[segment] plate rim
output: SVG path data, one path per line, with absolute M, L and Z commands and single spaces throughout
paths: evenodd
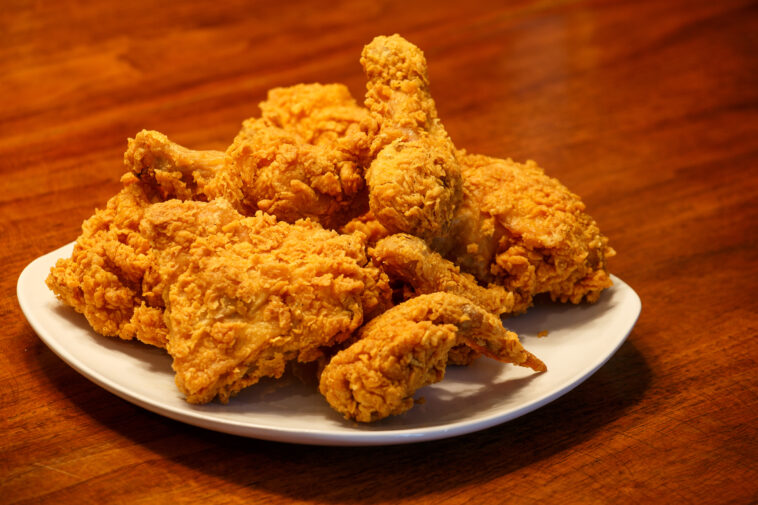
M 324 446 L 371 446 L 405 444 L 449 438 L 479 431 L 504 423 L 534 411 L 564 395 L 577 387 L 604 365 L 618 350 L 628 338 L 641 313 L 641 301 L 639 295 L 621 279 L 611 274 L 614 285 L 611 289 L 622 289 L 633 304 L 626 319 L 627 327 L 618 336 L 610 351 L 594 360 L 591 365 L 581 370 L 571 379 L 566 381 L 562 386 L 548 392 L 524 405 L 503 413 L 494 412 L 474 421 L 460 420 L 434 427 L 424 427 L 378 431 L 363 431 L 357 430 L 353 433 L 326 431 L 315 429 L 276 427 L 255 423 L 244 424 L 221 418 L 209 421 L 206 413 L 181 410 L 169 405 L 164 405 L 127 388 L 91 369 L 63 346 L 36 317 L 36 309 L 28 292 L 39 278 L 34 275 L 40 267 L 46 276 L 50 268 L 60 258 L 70 256 L 75 243 L 72 242 L 34 259 L 22 270 L 17 283 L 17 297 L 24 316 L 41 341 L 70 367 L 92 382 L 124 400 L 155 413 L 193 426 L 234 435 L 271 441 Z

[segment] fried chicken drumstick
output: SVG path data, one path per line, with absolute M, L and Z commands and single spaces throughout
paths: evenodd
M 365 174 L 369 192 L 369 204 L 373 214 L 391 233 L 406 232 L 429 240 L 446 231 L 461 199 L 461 175 L 453 144 L 437 115 L 435 104 L 430 94 L 426 60 L 421 50 L 398 35 L 377 37 L 363 49 L 361 60 L 367 80 L 366 106 L 378 120 L 380 129 L 372 145 L 373 161 Z

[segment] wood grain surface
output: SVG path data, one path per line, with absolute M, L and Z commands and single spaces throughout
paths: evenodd
M 758 4 L 748 1 L 517 1 L 415 2 L 295 1 L 263 2 L 8 0 L 0 11 L 0 318 L 0 503 L 49 503 L 243 503 L 420 504 L 643 503 L 743 504 L 758 503 Z M 20 311 L 15 290 L 20 271 L 33 259 L 77 238 L 82 221 L 118 190 L 126 139 L 144 128 L 156 129 L 188 147 L 224 149 L 270 88 L 302 82 L 345 82 L 357 98 L 365 91 L 359 52 L 377 34 L 400 33 L 424 49 L 439 113 L 455 143 L 472 151 L 519 160 L 533 159 L 581 196 L 618 253 L 609 269 L 633 287 L 642 298 L 643 312 L 628 340 L 604 367 L 574 391 L 531 414 L 482 432 L 435 442 L 374 448 L 328 448 L 259 441 L 199 429 L 150 413 L 101 389 L 67 366 L 40 341 Z

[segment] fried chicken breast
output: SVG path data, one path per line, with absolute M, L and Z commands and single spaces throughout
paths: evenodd
M 172 357 L 177 386 L 191 403 L 206 403 L 217 397 L 224 403 L 241 389 L 257 382 L 263 377 L 280 377 L 288 361 L 311 362 L 322 356 L 324 349 L 344 341 L 371 315 L 384 309 L 389 299 L 388 279 L 368 259 L 360 235 L 340 235 L 306 219 L 289 225 L 261 212 L 249 218 L 239 215 L 227 201 L 219 199 L 208 203 L 171 201 L 153 205 L 145 212 L 141 229 L 150 242 L 155 256 L 156 291 L 160 291 L 166 307 L 165 318 L 169 330 L 167 350 Z
M 480 283 L 501 285 L 518 298 L 515 311 L 522 311 L 529 307 L 535 294 L 548 293 L 556 301 L 579 303 L 582 299 L 596 301 L 601 291 L 612 284 L 606 269 L 606 259 L 616 254 L 608 245 L 608 239 L 601 234 L 595 220 L 587 214 L 584 203 L 555 178 L 550 177 L 534 162 L 521 163 L 479 155 L 468 154 L 462 151 L 458 154 L 463 172 L 464 200 L 451 228 L 451 233 L 437 238 L 431 245 L 465 271 L 474 275 Z

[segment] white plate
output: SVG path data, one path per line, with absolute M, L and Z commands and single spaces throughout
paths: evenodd
M 634 325 L 641 310 L 640 298 L 627 284 L 613 276 L 614 287 L 605 291 L 597 303 L 590 305 L 540 305 L 521 316 L 505 320 L 506 326 L 520 334 L 524 345 L 548 365 L 547 373 L 536 374 L 527 369 L 480 358 L 470 367 L 449 367 L 445 380 L 417 392 L 425 401 L 404 414 L 368 425 L 345 421 L 331 409 L 315 388 L 292 380 L 267 380 L 244 390 L 227 404 L 192 405 L 185 402 L 175 386 L 170 357 L 162 350 L 136 342 L 128 342 L 101 336 L 92 331 L 84 317 L 58 301 L 43 282 L 57 258 L 70 256 L 74 244 L 70 244 L 30 262 L 19 277 L 17 292 L 20 305 L 30 324 L 46 344 L 67 363 L 93 382 L 130 402 L 167 417 L 201 427 L 242 436 L 286 442 L 326 445 L 377 445 L 419 442 L 455 436 L 491 427 L 535 410 L 573 389 L 603 365 L 624 341 Z M 540 338 L 536 335 L 543 330 L 549 331 L 547 337 Z

